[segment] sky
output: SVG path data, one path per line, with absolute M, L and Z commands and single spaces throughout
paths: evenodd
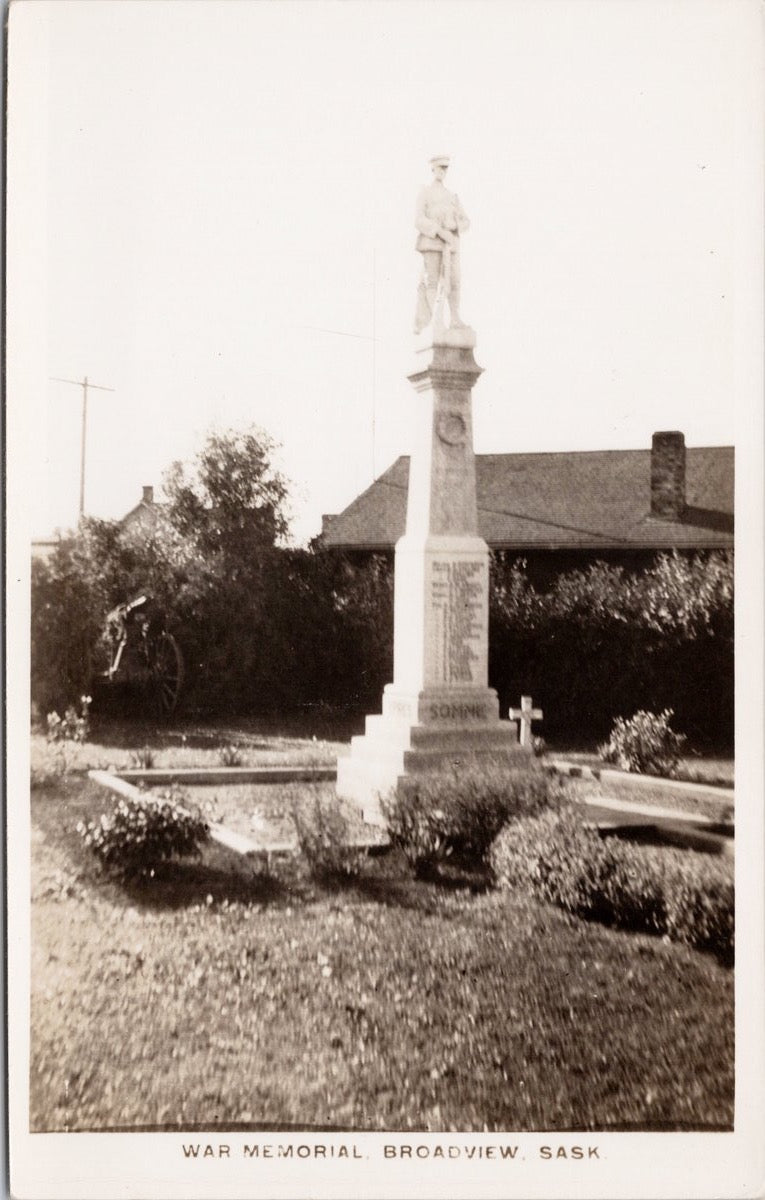
M 752 202 L 760 180 L 759 6 L 734 0 L 468 0 L 324 3 L 283 0 L 21 0 L 10 9 L 9 247 L 17 227 L 28 234 L 17 306 L 11 269 L 9 334 L 29 337 L 35 349 L 17 357 L 9 391 L 9 446 L 27 457 L 24 519 L 35 537 L 75 524 L 79 500 L 81 387 L 52 380 L 87 378 L 112 391 L 89 392 L 85 508 L 96 517 L 123 516 L 174 459 L 191 457 L 210 427 L 261 426 L 279 445 L 277 464 L 292 482 L 293 538 L 304 542 L 409 448 L 414 404 L 412 318 L 421 257 L 414 251 L 414 204 L 435 153 L 452 156 L 447 180 L 472 220 L 462 244 L 463 316 L 477 332 L 476 359 L 485 370 L 473 393 L 477 453 L 647 447 L 654 430 L 681 429 L 689 445 L 738 444 L 752 435 L 751 325 L 746 324 L 761 216 Z

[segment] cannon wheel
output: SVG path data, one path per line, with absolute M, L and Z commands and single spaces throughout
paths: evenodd
M 153 646 L 150 667 L 153 691 L 161 714 L 170 715 L 175 709 L 183 683 L 184 667 L 181 651 L 174 637 L 163 631 L 157 638 Z

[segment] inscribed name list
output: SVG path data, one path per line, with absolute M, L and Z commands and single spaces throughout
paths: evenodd
M 435 676 L 434 682 L 441 683 L 483 684 L 483 660 L 485 653 L 486 564 L 480 560 L 431 561 L 430 602 L 432 623 Z

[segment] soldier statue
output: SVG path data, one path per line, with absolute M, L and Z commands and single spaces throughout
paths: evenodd
M 439 317 L 444 295 L 449 298 L 450 328 L 466 328 L 459 314 L 460 294 L 460 265 L 459 250 L 460 234 L 469 229 L 469 221 L 457 196 L 445 187 L 444 182 L 450 159 L 444 155 L 430 159 L 433 182 L 422 189 L 418 197 L 415 224 L 419 234 L 415 247 L 423 256 L 423 269 L 418 291 L 414 328 L 416 334 L 422 331 L 433 319 L 435 315 Z

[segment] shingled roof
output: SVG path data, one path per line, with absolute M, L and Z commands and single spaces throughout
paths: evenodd
M 512 550 L 601 549 L 702 549 L 725 548 L 733 546 L 734 447 L 698 447 L 685 450 L 685 507 L 679 519 L 651 515 L 651 449 L 476 455 L 479 531 L 491 548 Z M 326 519 L 322 537 L 323 545 L 337 549 L 379 551 L 390 550 L 405 530 L 409 458 L 402 456 L 342 512 Z

